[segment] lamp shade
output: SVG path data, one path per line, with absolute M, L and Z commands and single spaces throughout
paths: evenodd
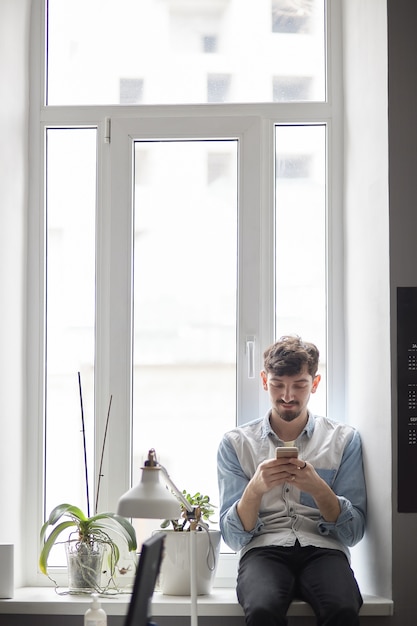
M 125 517 L 138 518 L 163 519 L 178 519 L 181 515 L 181 507 L 176 497 L 164 486 L 159 482 L 160 472 L 160 466 L 142 467 L 142 478 L 140 483 L 133 487 L 120 498 L 118 504 L 118 514 Z

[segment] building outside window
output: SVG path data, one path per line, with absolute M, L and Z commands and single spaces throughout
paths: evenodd
M 271 4 L 272 12 L 272 32 L 276 33 L 299 34 L 311 32 L 314 12 L 314 0 L 272 0 Z
M 144 82 L 142 79 L 134 78 L 120 78 L 120 96 L 119 100 L 120 104 L 140 104 L 143 100 Z

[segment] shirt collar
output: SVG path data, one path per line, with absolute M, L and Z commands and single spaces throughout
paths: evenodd
M 261 435 L 262 439 L 266 439 L 270 435 L 277 436 L 271 427 L 270 422 L 271 408 L 264 416 L 262 422 L 262 433 Z M 305 434 L 308 438 L 312 437 L 314 431 L 315 421 L 315 416 L 308 410 L 308 419 L 305 427 L 300 435 L 301 436 Z

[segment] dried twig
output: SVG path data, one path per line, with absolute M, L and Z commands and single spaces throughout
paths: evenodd
M 101 479 L 103 475 L 102 472 L 103 461 L 104 457 L 104 453 L 107 435 L 109 421 L 111 405 L 112 401 L 112 394 L 110 397 L 104 434 L 101 456 L 99 471 L 98 479 L 97 490 L 95 505 L 95 514 L 97 514 L 99 497 L 100 485 Z
M 80 397 L 81 414 L 82 428 L 83 437 L 84 459 L 85 476 L 86 488 L 87 510 L 87 516 L 90 517 L 90 508 L 89 489 L 88 472 L 87 457 L 86 438 L 84 416 L 83 401 L 82 394 L 81 379 L 80 372 L 78 372 L 79 393 Z

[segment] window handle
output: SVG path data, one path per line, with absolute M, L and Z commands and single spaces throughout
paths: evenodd
M 255 336 L 247 336 L 246 341 L 247 364 L 248 374 L 248 379 L 252 379 L 255 378 Z

